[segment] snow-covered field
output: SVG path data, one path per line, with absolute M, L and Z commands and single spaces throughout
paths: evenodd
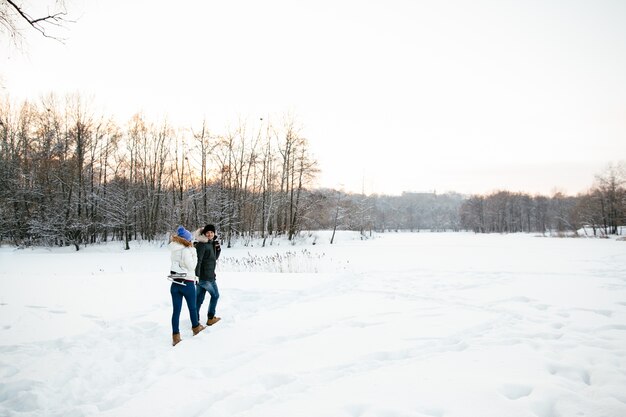
M 237 246 L 223 251 L 217 275 L 221 298 L 217 309 L 222 321 L 193 338 L 185 306 L 181 315 L 182 343 L 171 347 L 169 282 L 165 278 L 169 265 L 166 246 L 143 244 L 124 252 L 118 243 L 82 249 L 0 249 L 0 416 L 91 416 L 298 417 L 416 416 L 453 417 L 523 417 L 626 416 L 626 242 L 609 239 L 563 239 L 518 235 L 483 235 L 444 233 L 384 234 L 363 242 L 351 233 L 341 233 L 335 245 L 328 245 L 328 235 L 317 231 L 317 244 L 276 242 L 269 248 Z

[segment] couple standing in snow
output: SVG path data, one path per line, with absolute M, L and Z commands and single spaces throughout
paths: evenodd
M 188 307 L 194 336 L 206 327 L 200 323 L 200 308 L 208 291 L 210 298 L 206 325 L 210 326 L 218 322 L 221 318 L 214 316 L 219 295 L 215 272 L 216 262 L 221 252 L 220 244 L 215 233 L 215 225 L 208 224 L 203 228 L 196 230 L 193 234 L 182 226 L 178 227 L 176 236 L 172 237 L 169 247 L 171 254 L 171 264 L 170 271 L 172 275 L 176 275 L 170 289 L 173 304 L 172 325 L 172 345 L 174 346 L 181 341 L 179 326 L 179 319 L 182 308 L 183 297 Z

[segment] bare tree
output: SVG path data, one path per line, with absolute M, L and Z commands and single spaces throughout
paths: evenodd
M 602 226 L 606 234 L 618 234 L 619 229 L 626 221 L 626 163 L 615 164 L 609 164 L 603 173 L 596 176 L 594 190 L 600 201 L 600 208 L 602 215 Z
M 201 129 L 198 133 L 192 132 L 198 147 L 198 152 L 193 152 L 194 155 L 198 154 L 200 157 L 200 185 L 200 194 L 202 201 L 202 218 L 204 221 L 208 220 L 206 217 L 209 211 L 208 196 L 209 175 L 208 170 L 208 158 L 215 148 L 216 144 L 210 134 L 205 120 L 203 120 Z
M 52 31 L 64 28 L 65 24 L 74 22 L 68 18 L 68 14 L 63 0 L 58 0 L 54 1 L 53 5 L 47 5 L 45 11 L 33 10 L 27 10 L 25 7 L 12 0 L 0 0 L 0 33 L 4 33 L 12 40 L 15 45 L 20 45 L 23 41 L 22 29 L 25 26 L 35 30 L 45 37 L 50 38 L 61 42 L 64 40 L 59 35 L 51 34 Z
M 273 225 L 272 220 L 274 216 L 275 204 L 275 199 L 276 167 L 276 159 L 273 152 L 271 135 L 272 129 L 269 120 L 266 123 L 265 144 L 263 154 L 261 176 L 260 180 L 261 184 L 260 192 L 262 197 L 261 200 L 261 231 L 263 239 L 262 247 L 264 247 L 268 236 L 272 233 Z

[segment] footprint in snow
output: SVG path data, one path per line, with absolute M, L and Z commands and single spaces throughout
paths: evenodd
M 546 368 L 549 374 L 557 376 L 568 379 L 574 381 L 580 381 L 587 385 L 591 385 L 591 375 L 586 369 L 582 368 L 577 368 L 569 366 L 565 366 L 554 363 L 546 364 Z
M 533 389 L 531 386 L 518 384 L 506 384 L 501 386 L 498 390 L 502 395 L 511 400 L 516 400 L 528 396 L 532 393 Z
M 602 315 L 608 317 L 612 317 L 613 315 L 613 311 L 611 310 L 604 310 L 599 309 L 595 310 L 590 310 L 597 314 Z
M 626 330 L 626 325 L 616 324 L 612 324 L 614 325 L 606 325 L 598 327 L 597 330 L 602 331 L 609 330 Z
M 4 365 L 0 370 L 0 376 L 3 378 L 8 378 L 13 376 L 19 373 L 19 369 L 17 367 L 10 365 Z

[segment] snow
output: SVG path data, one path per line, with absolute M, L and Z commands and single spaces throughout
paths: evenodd
M 127 252 L 117 243 L 80 249 L 0 249 L 0 416 L 195 416 L 199 417 L 300 416 L 530 417 L 589 416 L 621 417 L 626 415 L 626 242 L 609 239 L 560 239 L 526 235 L 476 235 L 468 233 L 385 233 L 363 241 L 357 234 L 342 232 L 331 246 L 327 232 L 313 232 L 295 246 L 276 239 L 271 247 L 243 246 L 224 248 L 218 269 L 220 323 L 193 337 L 185 306 L 181 315 L 181 344 L 171 347 L 169 282 L 165 279 L 169 256 L 163 242 L 136 244 Z

